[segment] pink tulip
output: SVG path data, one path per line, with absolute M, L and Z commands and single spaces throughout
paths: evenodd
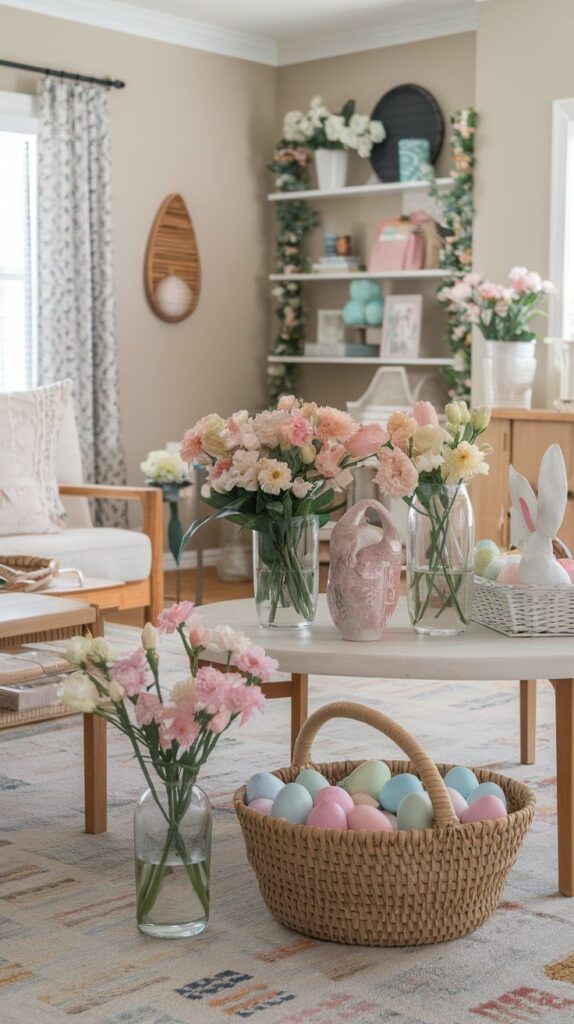
M 352 438 L 346 442 L 345 447 L 351 456 L 358 459 L 367 457 L 376 453 L 388 440 L 388 433 L 378 424 L 370 424 L 362 426 Z
M 420 427 L 429 425 L 434 426 L 439 426 L 439 422 L 438 415 L 434 407 L 430 402 L 421 400 L 416 403 L 412 411 L 412 416 Z

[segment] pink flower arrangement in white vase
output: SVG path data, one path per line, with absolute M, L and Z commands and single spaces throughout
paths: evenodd
M 203 931 L 208 921 L 211 832 L 211 811 L 207 797 L 196 784 L 197 776 L 223 734 L 235 723 L 243 725 L 265 706 L 260 684 L 271 680 L 279 665 L 244 635 L 224 626 L 209 630 L 191 601 L 184 601 L 160 612 L 157 628 L 148 622 L 141 635 L 141 645 L 129 654 L 115 655 L 104 638 L 73 638 L 67 649 L 67 659 L 77 668 L 61 685 L 59 699 L 73 710 L 97 714 L 127 736 L 148 786 L 136 809 L 134 824 L 137 922 L 140 930 L 155 937 L 189 937 Z M 190 676 L 175 684 L 169 693 L 160 687 L 158 634 L 178 634 L 190 664 Z M 200 662 L 209 649 L 226 653 L 224 670 Z
M 536 370 L 535 346 L 537 337 L 529 325 L 534 317 L 546 314 L 539 304 L 556 291 L 553 284 L 536 272 L 517 266 L 509 271 L 509 283 L 505 286 L 486 280 L 476 273 L 468 273 L 451 287 L 443 288 L 438 297 L 449 304 L 463 322 L 477 327 L 485 338 L 483 364 L 486 399 L 489 405 L 530 408 L 533 382 Z

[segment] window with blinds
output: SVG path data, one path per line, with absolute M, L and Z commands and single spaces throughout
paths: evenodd
M 3 130 L 0 116 L 0 391 L 27 389 L 36 384 L 36 135 L 22 131 Z

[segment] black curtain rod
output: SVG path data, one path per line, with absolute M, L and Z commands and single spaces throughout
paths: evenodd
M 121 89 L 125 87 L 125 82 L 108 78 L 104 79 L 45 68 L 7 60 L 0 59 L 0 65 L 17 69 L 80 82 L 80 81 L 112 88 Z

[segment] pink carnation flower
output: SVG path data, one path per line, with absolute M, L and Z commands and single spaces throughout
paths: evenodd
M 413 493 L 418 483 L 418 472 L 408 456 L 399 448 L 393 450 L 385 448 L 379 453 L 379 469 L 375 477 L 375 481 L 383 493 L 389 496 L 399 498 L 405 497 Z
M 180 448 L 180 453 L 182 458 L 185 462 L 192 463 L 198 461 L 199 458 L 204 455 L 203 448 L 203 436 L 206 424 L 206 417 L 203 417 L 191 428 L 187 430 L 184 434 Z
M 202 617 L 198 614 L 193 614 L 188 622 L 189 630 L 189 641 L 193 647 L 206 646 L 212 640 L 212 630 L 205 626 Z
M 430 402 L 421 400 L 416 403 L 412 411 L 412 416 L 416 421 L 419 426 L 439 426 L 439 422 L 438 415 L 434 407 Z
M 329 406 L 317 408 L 316 414 L 318 421 L 316 429 L 317 436 L 323 441 L 334 440 L 346 442 L 357 433 L 359 426 L 349 413 Z
M 127 696 L 133 696 L 145 690 L 150 680 L 149 669 L 144 649 L 140 647 L 130 655 L 118 658 L 112 664 L 111 669 L 112 679 L 122 686 Z
M 279 399 L 277 405 L 277 409 L 283 411 L 287 411 L 289 412 L 298 407 L 298 399 L 293 395 L 282 395 Z
M 376 453 L 388 440 L 388 433 L 378 424 L 369 424 L 359 428 L 352 438 L 346 442 L 345 447 L 348 453 L 354 458 L 365 458 Z
M 292 413 L 288 421 L 283 424 L 280 428 L 279 433 L 280 440 L 284 443 L 294 446 L 299 447 L 310 442 L 313 437 L 313 428 L 310 422 L 298 413 Z
M 190 711 L 184 707 L 168 707 L 164 706 L 160 731 L 160 744 L 165 749 L 170 747 L 173 740 L 177 743 L 182 751 L 186 751 L 198 737 L 200 730 L 200 726 Z
M 226 705 L 225 698 L 225 691 L 227 684 L 227 675 L 213 666 L 206 665 L 199 669 L 196 676 L 195 705 L 198 710 L 202 710 L 211 715 L 215 715 Z
M 159 614 L 158 619 L 158 631 L 163 634 L 171 634 L 190 617 L 194 607 L 194 603 L 190 601 L 183 601 L 168 608 L 163 609 Z
M 254 711 L 264 711 L 265 698 L 259 686 L 255 685 L 247 685 L 241 676 L 230 676 L 234 681 L 227 692 L 226 703 L 229 710 L 234 714 L 240 714 L 239 724 L 243 725 L 249 720 Z
M 135 712 L 136 720 L 139 725 L 149 725 L 154 721 L 159 723 L 161 720 L 163 706 L 157 696 L 152 693 L 143 692 L 139 694 L 135 707 Z
M 242 671 L 251 676 L 256 677 L 263 682 L 270 682 L 277 671 L 279 666 L 278 661 L 266 655 L 264 649 L 254 644 L 253 646 L 244 651 L 234 655 L 233 660 L 234 665 Z
M 341 460 L 348 454 L 347 450 L 342 444 L 334 442 L 329 442 L 324 444 L 318 453 L 315 462 L 315 467 L 319 475 L 327 479 L 335 477 L 339 471 Z

